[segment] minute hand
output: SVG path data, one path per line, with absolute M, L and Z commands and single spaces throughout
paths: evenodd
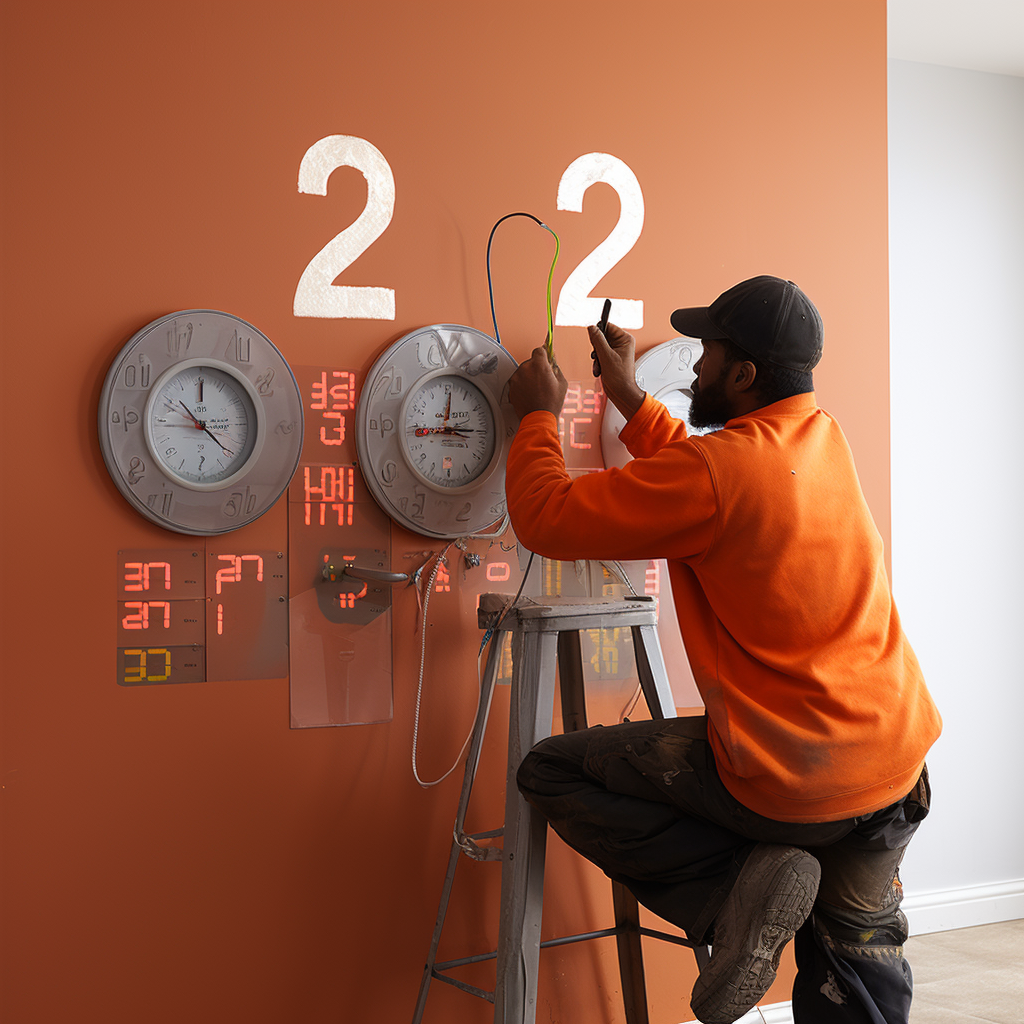
M 233 451 L 224 446 L 207 427 L 204 421 L 199 420 L 188 408 L 184 403 L 179 400 L 179 403 L 194 422 L 196 428 L 201 429 L 222 448 L 225 453 L 229 455 L 234 455 Z

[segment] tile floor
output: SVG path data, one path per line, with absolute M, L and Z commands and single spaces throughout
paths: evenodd
M 908 940 L 906 954 L 914 973 L 914 997 L 909 1024 L 1024 1024 L 1024 919 L 966 929 L 922 935 Z
M 914 972 L 914 995 L 909 1024 L 1024 1024 L 1024 919 L 971 928 L 923 935 L 910 939 L 906 946 L 906 954 Z M 736 1024 L 793 1024 L 791 1004 L 779 1003 L 765 1008 L 763 1015 L 754 1009 Z

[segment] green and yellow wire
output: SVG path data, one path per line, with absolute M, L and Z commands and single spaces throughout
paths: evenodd
M 495 313 L 493 286 L 490 263 L 491 246 L 495 232 L 502 222 L 512 217 L 523 216 L 532 220 L 551 234 L 555 241 L 555 251 L 548 274 L 546 298 L 547 302 L 547 336 L 545 342 L 545 349 L 552 365 L 557 366 L 553 345 L 552 283 L 554 270 L 559 256 L 560 244 L 557 234 L 547 225 L 534 215 L 523 212 L 516 212 L 505 215 L 497 221 L 491 231 L 488 242 L 486 260 L 489 293 L 495 339 L 500 346 L 505 347 L 501 341 Z

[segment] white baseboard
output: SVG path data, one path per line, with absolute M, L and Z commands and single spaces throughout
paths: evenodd
M 911 936 L 996 923 L 1024 918 L 1024 878 L 1011 881 L 957 889 L 906 894 L 900 906 L 909 918 Z M 742 1017 L 736 1024 L 793 1024 L 792 1002 L 782 1002 L 754 1009 Z M 699 1024 L 695 1020 L 686 1024 Z
M 1005 882 L 923 893 L 906 893 L 901 906 L 909 920 L 911 936 L 996 923 L 1024 918 L 1024 878 Z

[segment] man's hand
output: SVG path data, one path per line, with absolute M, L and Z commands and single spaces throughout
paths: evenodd
M 607 397 L 627 421 L 638 411 L 644 400 L 646 393 L 636 384 L 634 351 L 636 339 L 621 328 L 609 323 L 604 335 L 597 326 L 590 326 L 588 329 L 596 360 L 600 365 L 600 374 Z
M 550 411 L 557 417 L 561 412 L 568 383 L 558 367 L 552 365 L 544 347 L 534 349 L 530 359 L 522 362 L 509 381 L 509 399 L 520 419 L 535 411 Z

